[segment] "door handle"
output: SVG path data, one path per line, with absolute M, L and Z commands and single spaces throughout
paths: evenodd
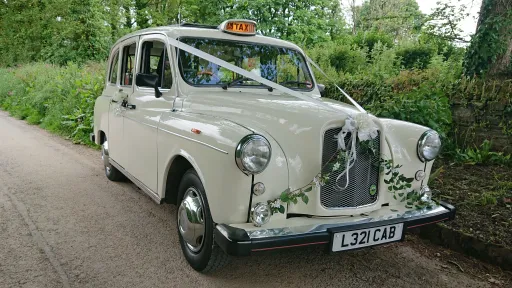
M 135 108 L 136 110 L 136 105 L 130 104 L 126 104 L 126 108 L 134 110 Z

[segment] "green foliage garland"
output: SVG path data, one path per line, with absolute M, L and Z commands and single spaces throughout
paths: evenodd
M 425 208 L 430 209 L 435 202 L 423 200 L 424 193 L 411 189 L 414 178 L 405 177 L 399 170 L 402 166 L 394 164 L 392 160 L 381 159 L 380 169 L 384 171 L 384 175 L 390 177 L 383 182 L 387 185 L 387 191 L 393 194 L 393 198 L 401 202 L 405 202 L 405 207 L 409 209 L 421 209 Z M 330 168 L 331 172 L 322 174 L 318 173 L 311 182 L 300 188 L 291 191 L 288 189 L 282 192 L 279 197 L 273 200 L 268 200 L 267 202 L 271 208 L 272 214 L 278 213 L 285 214 L 285 205 L 297 204 L 300 198 L 304 204 L 308 204 L 309 198 L 306 193 L 312 191 L 313 187 L 323 186 L 329 182 L 331 173 L 338 170 L 346 164 L 346 154 L 340 150 L 334 154 L 330 161 L 322 167 L 322 171 L 326 167 Z M 375 155 L 376 151 L 374 149 L 371 141 L 362 141 L 358 144 L 362 147 L 366 148 L 366 152 Z

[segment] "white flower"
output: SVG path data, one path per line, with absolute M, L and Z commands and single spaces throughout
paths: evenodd
M 315 184 L 316 188 L 319 188 L 321 185 L 320 181 L 319 176 L 315 176 L 313 180 L 313 181 Z
M 271 206 L 274 208 L 280 208 L 281 204 L 281 200 L 280 199 L 276 199 L 275 201 L 271 203 Z
M 336 171 L 340 168 L 341 164 L 338 162 L 336 162 L 333 166 L 333 167 L 332 171 Z

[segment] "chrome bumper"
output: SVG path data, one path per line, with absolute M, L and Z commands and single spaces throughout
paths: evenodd
M 253 252 L 279 249 L 313 245 L 322 245 L 329 247 L 333 233 L 383 226 L 392 224 L 403 223 L 405 230 L 421 226 L 454 219 L 455 215 L 455 207 L 449 204 L 443 202 L 431 209 L 415 210 L 406 211 L 402 213 L 392 211 L 384 216 L 381 212 L 378 217 L 364 216 L 353 218 L 325 219 L 326 224 L 315 224 L 287 227 L 271 228 L 263 229 L 254 227 L 254 229 L 245 229 L 224 224 L 217 224 L 215 231 L 215 241 L 227 254 L 241 256 L 249 255 Z

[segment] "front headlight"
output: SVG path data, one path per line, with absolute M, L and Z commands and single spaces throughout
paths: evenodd
M 263 136 L 255 134 L 251 134 L 244 137 L 239 143 L 236 149 L 235 153 L 235 157 L 236 163 L 240 170 L 247 174 L 257 174 L 262 172 L 266 168 L 270 161 L 271 155 L 271 148 L 269 142 Z
M 433 130 L 429 130 L 423 133 L 418 142 L 418 156 L 422 162 L 434 160 L 437 157 L 440 151 L 441 147 L 441 141 L 438 133 Z

